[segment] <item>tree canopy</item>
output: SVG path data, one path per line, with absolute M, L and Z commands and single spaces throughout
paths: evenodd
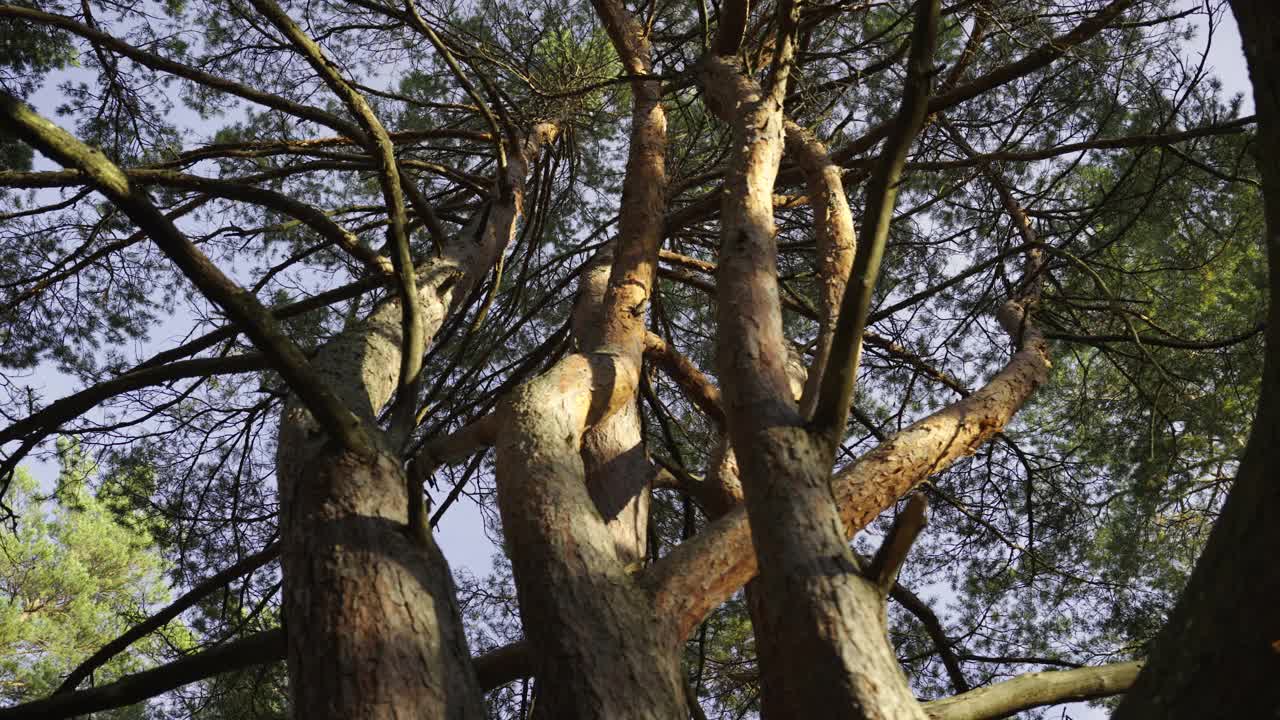
M 0 656 L 0 672 L 24 676 L 13 717 L 65 717 L 152 700 L 147 713 L 242 717 L 297 717 L 806 717 L 986 718 L 1123 694 L 1151 653 L 1231 492 L 1259 408 L 1269 284 L 1259 123 L 1214 75 L 1206 52 L 1230 10 L 1225 3 L 1148 0 L 628 3 L 612 0 L 342 2 L 22 0 L 0 10 L 0 505 L 9 531 L 1 560 L 48 576 L 0 574 L 13 598 L 59 583 L 78 620 L 36 627 L 0 606 L 0 648 L 40 637 L 45 665 Z M 431 534 L 444 515 L 467 513 L 500 551 L 489 576 L 451 573 Z M 62 523 L 50 521 L 22 464 L 59 448 L 76 463 L 49 494 Z M 81 553 L 109 554 L 133 574 L 119 590 L 99 588 L 125 570 L 83 571 Z M 93 687 L 70 671 L 104 645 Z M 65 479 L 94 466 L 96 486 Z M 180 592 L 158 596 L 162 571 Z M 136 609 L 126 626 L 116 591 Z

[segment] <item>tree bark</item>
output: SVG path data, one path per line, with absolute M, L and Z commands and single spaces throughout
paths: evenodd
M 285 617 L 294 714 L 303 718 L 397 718 L 414 715 L 458 719 L 479 717 L 482 710 L 479 688 L 471 664 L 448 566 L 433 541 L 425 543 L 406 530 L 405 476 L 398 458 L 382 452 L 372 459 L 350 453 L 321 452 L 300 469 L 301 482 L 295 479 L 284 520 L 286 549 L 282 559 L 286 582 Z
M 647 554 L 648 522 L 653 468 L 645 453 L 638 407 L 634 398 L 620 406 L 617 411 L 587 431 L 582 438 L 582 453 L 586 481 L 590 495 L 613 537 L 619 559 L 627 566 L 643 562 Z M 607 245 L 583 269 L 574 310 L 573 333 L 580 347 L 594 348 L 601 346 L 604 327 L 603 316 L 609 279 L 614 258 L 613 245 Z
M 796 11 L 784 2 L 778 10 L 778 41 L 772 70 L 764 88 L 758 87 L 733 58 L 719 54 L 703 58 L 699 79 L 708 107 L 731 126 L 734 150 L 725 175 L 717 283 L 717 353 L 730 441 L 737 459 L 759 572 L 752 595 L 752 616 L 761 670 L 762 714 L 766 717 L 924 718 L 888 641 L 881 593 L 859 572 L 847 544 L 830 482 L 835 446 L 809 431 L 791 392 L 786 371 L 787 355 L 777 283 L 772 192 L 783 150 L 784 128 L 782 112 Z
M 581 352 L 569 356 L 504 399 L 498 410 L 497 476 L 498 502 L 513 569 L 526 637 L 535 654 L 534 665 L 539 684 L 538 715 L 559 718 L 676 718 L 688 715 L 677 636 L 635 577 L 633 563 L 644 542 L 633 521 L 647 499 L 648 470 L 634 409 L 645 341 L 645 312 L 654 282 L 664 217 L 666 125 L 659 82 L 651 78 L 647 31 L 615 0 L 597 0 L 594 5 L 626 70 L 634 75 L 632 123 L 618 234 L 606 283 L 601 289 L 603 258 L 584 277 L 575 323 Z
M 803 417 L 810 418 L 817 404 L 819 390 L 829 359 L 838 313 L 853 264 L 856 245 L 855 230 L 842 179 L 842 171 L 830 158 L 826 148 L 813 134 L 788 120 L 785 124 L 786 151 L 794 158 L 804 175 L 815 224 L 816 263 L 820 286 L 819 327 L 813 362 L 809 369 L 799 407 Z
M 1254 150 L 1263 185 L 1270 292 L 1265 359 L 1257 414 L 1234 484 L 1184 591 L 1149 656 L 1149 662 L 1115 714 L 1115 720 L 1227 717 L 1280 718 L 1280 566 L 1273 555 L 1280 546 L 1280 363 L 1280 7 L 1271 0 L 1232 0 L 1252 81 L 1258 118 L 1258 134 Z
M 538 704 L 549 718 L 675 718 L 686 714 L 677 640 L 617 553 L 615 539 L 588 493 L 580 444 L 585 428 L 633 399 L 639 367 L 604 354 L 577 354 L 567 357 L 542 376 L 522 386 L 500 407 L 501 430 L 497 449 L 498 497 L 508 549 L 511 556 L 525 634 L 535 654 L 534 665 L 540 688 Z
M 830 484 L 831 450 L 808 433 L 790 390 L 776 278 L 772 190 L 784 142 L 779 92 L 765 96 L 726 57 L 705 58 L 702 84 L 712 108 L 732 124 L 737 153 L 726 176 L 718 283 L 718 353 L 730 439 L 738 460 L 758 567 L 752 614 L 762 673 L 763 713 L 766 717 L 925 717 L 909 691 L 887 637 L 879 594 L 858 572 L 843 535 Z
M 301 717 L 331 718 L 419 716 L 461 718 L 477 717 L 483 705 L 469 657 L 449 568 L 430 535 L 409 529 L 409 486 L 396 449 L 380 436 L 372 456 L 335 452 L 311 414 L 292 398 L 282 413 L 277 462 L 280 492 L 284 614 L 287 629 L 290 688 L 294 712 Z M 527 171 L 544 144 L 556 138 L 557 126 L 547 123 L 535 126 L 512 157 L 504 183 L 510 192 L 496 191 L 491 205 L 418 272 L 419 331 L 431 339 L 452 308 L 489 269 L 509 242 L 521 212 Z M 348 329 L 320 350 L 313 362 L 318 373 L 368 428 L 394 393 L 400 372 L 403 330 L 399 300 L 390 300 L 377 307 L 366 320 Z

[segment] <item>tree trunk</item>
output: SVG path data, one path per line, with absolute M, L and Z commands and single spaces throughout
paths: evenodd
M 649 594 L 643 592 L 618 555 L 615 539 L 587 491 L 579 442 L 590 417 L 607 414 L 611 399 L 618 405 L 631 402 L 639 367 L 630 368 L 608 356 L 576 354 L 565 359 L 546 374 L 520 387 L 499 411 L 502 425 L 497 449 L 498 497 L 506 540 L 512 560 L 526 637 L 535 652 L 535 670 L 539 684 L 538 705 L 552 718 L 677 718 L 686 715 L 677 641 L 664 620 L 656 614 Z
M 726 171 L 717 282 L 717 360 L 724 389 L 725 414 L 731 443 L 737 457 L 759 572 L 752 594 L 752 614 L 762 676 L 762 714 L 767 717 L 923 718 L 889 643 L 879 591 L 860 575 L 848 547 L 830 482 L 834 447 L 809 432 L 791 392 L 777 285 L 772 191 L 783 149 L 784 128 L 782 104 L 792 44 L 785 28 L 796 21 L 784 7 L 778 14 L 779 38 L 773 71 L 765 88 L 758 87 L 730 55 L 704 57 L 699 79 L 709 108 L 732 127 L 734 151 Z
M 284 523 L 288 540 L 282 560 L 290 591 L 286 593 L 285 614 L 295 716 L 311 718 L 397 718 L 409 716 L 465 719 L 480 717 L 482 707 L 447 564 L 432 539 L 425 544 L 406 531 L 405 476 L 397 457 L 381 453 L 372 459 L 347 453 L 321 452 L 302 469 L 306 491 L 292 493 Z
M 632 566 L 643 561 L 647 555 L 648 523 L 653 469 L 644 450 L 639 411 L 635 399 L 625 403 L 613 414 L 587 431 L 583 437 L 581 451 L 589 493 L 613 537 L 618 557 L 625 565 Z M 604 304 L 614 256 L 613 245 L 607 245 L 585 266 L 580 280 L 573 318 L 573 333 L 579 347 L 598 348 L 602 341 Z
M 582 352 L 564 358 L 543 375 L 521 386 L 499 406 L 496 474 L 499 504 L 527 639 L 535 654 L 539 714 L 557 718 L 682 718 L 688 714 L 677 637 L 670 623 L 656 613 L 652 597 L 637 581 L 633 561 L 643 549 L 643 526 L 634 523 L 646 509 L 649 472 L 634 411 L 645 340 L 645 312 L 653 286 L 664 219 L 666 126 L 659 81 L 647 78 L 651 67 L 647 31 L 615 0 L 597 0 L 595 8 L 632 79 L 634 106 L 619 226 L 606 284 L 601 287 L 603 254 L 584 277 L 574 324 Z
M 288 662 L 293 709 L 298 717 L 330 718 L 431 717 L 451 718 L 480 717 L 482 698 L 471 664 L 448 566 L 429 533 L 415 533 L 409 526 L 409 486 L 396 448 L 386 447 L 387 439 L 379 432 L 372 458 L 335 452 L 313 416 L 293 397 L 282 412 L 277 459 L 280 498 L 284 612 L 288 638 Z M 443 254 L 419 268 L 419 315 L 422 333 L 429 341 L 453 307 L 490 269 L 511 238 L 521 212 L 527 171 L 544 144 L 554 139 L 559 129 L 552 123 L 536 125 L 508 165 L 508 193 L 495 189 L 495 201 L 443 249 Z M 398 379 L 403 332 L 399 300 L 389 300 L 320 349 L 311 364 L 368 429 L 376 429 L 376 415 L 391 398 Z
M 1270 290 L 1265 359 L 1258 411 L 1234 484 L 1186 589 L 1151 652 L 1146 666 L 1114 716 L 1115 720 L 1172 720 L 1213 717 L 1280 718 L 1280 567 L 1274 555 L 1280 544 L 1280 7 L 1272 0 L 1232 0 L 1253 84 L 1259 126 L 1255 152 L 1263 183 Z

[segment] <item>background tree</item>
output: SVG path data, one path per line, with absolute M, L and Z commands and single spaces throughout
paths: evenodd
M 82 659 L 126 629 L 137 618 L 147 616 L 151 607 L 168 599 L 163 578 L 166 564 L 146 533 L 135 533 L 91 484 L 96 473 L 92 464 L 73 443 L 60 442 L 61 472 L 53 499 L 41 492 L 34 479 L 24 471 L 17 472 L 8 497 L 23 519 L 17 531 L 6 533 L 0 541 L 0 581 L 4 601 L 0 608 L 1 686 L 6 702 L 13 704 L 49 695 Z M 168 627 L 106 663 L 93 674 L 95 684 L 106 684 L 164 658 L 167 645 L 190 645 L 184 627 Z M 141 707 L 105 713 L 110 718 L 141 718 Z
M 1115 715 L 1119 718 L 1148 717 L 1187 717 L 1224 708 L 1236 714 L 1263 716 L 1280 712 L 1280 693 L 1273 681 L 1280 668 L 1280 620 L 1272 609 L 1274 594 L 1280 590 L 1280 572 L 1258 554 L 1276 543 L 1274 518 L 1280 509 L 1280 486 L 1273 471 L 1280 432 L 1280 292 L 1280 158 L 1274 151 L 1280 132 L 1280 81 L 1274 69 L 1280 58 L 1280 8 L 1263 3 L 1240 0 L 1231 4 L 1240 25 L 1259 117 L 1258 142 L 1254 150 L 1264 193 L 1265 240 L 1270 286 L 1267 344 L 1257 415 L 1229 495 L 1185 589 L 1153 649 L 1152 658 Z
M 56 433 L 73 431 L 113 480 L 112 501 L 152 529 L 187 593 L 157 615 L 196 621 L 206 643 L 108 686 L 82 690 L 75 674 L 52 697 L 3 712 L 60 718 L 143 700 L 183 686 L 184 711 L 210 697 L 278 713 L 280 676 L 256 667 L 286 657 L 293 712 L 314 717 L 479 716 L 483 688 L 493 716 L 713 716 L 986 717 L 1125 690 L 1183 585 L 1236 473 L 1258 393 L 1265 290 L 1259 184 L 1249 152 L 1253 126 L 1186 42 L 1192 20 L 1213 33 L 1224 7 L 1150 0 L 836 4 L 592 4 L 242 3 L 96 4 L 3 4 L 3 262 L 4 478 Z M 470 503 L 504 556 L 492 577 L 453 580 L 428 528 Z M 22 373 L 61 371 L 84 389 L 48 400 Z M 903 564 L 920 501 L 898 504 L 914 490 L 933 506 L 930 523 Z M 45 75 L 58 84 L 57 104 L 33 94 Z M 147 637 L 145 621 L 103 653 Z M 62 108 L 55 124 L 22 101 Z

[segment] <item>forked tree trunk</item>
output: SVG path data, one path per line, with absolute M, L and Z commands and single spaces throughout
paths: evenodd
M 732 126 L 734 151 L 726 171 L 717 284 L 717 358 L 724 389 L 725 411 L 731 443 L 737 456 L 759 571 L 752 594 L 752 614 L 761 668 L 763 714 L 770 717 L 924 718 L 923 710 L 913 698 L 887 638 L 879 590 L 860 575 L 848 547 L 830 482 L 834 448 L 807 430 L 787 377 L 787 341 L 783 335 L 777 283 L 772 191 L 783 148 L 784 126 L 781 107 L 790 39 L 780 29 L 779 58 L 766 89 L 757 86 L 730 55 L 712 56 L 703 59 L 700 81 L 709 108 Z M 780 11 L 779 27 L 789 21 Z
M 565 359 L 546 374 L 520 387 L 499 411 L 502 421 L 497 450 L 498 498 L 518 592 L 526 639 L 532 647 L 543 718 L 677 718 L 686 715 L 677 641 L 618 554 L 615 539 L 587 491 L 580 442 L 585 425 L 632 399 L 638 369 L 602 356 L 577 354 Z
M 652 596 L 638 583 L 632 564 L 643 544 L 634 540 L 635 488 L 645 495 L 648 473 L 637 475 L 645 465 L 637 423 L 624 412 L 634 408 L 645 338 L 644 314 L 653 286 L 665 209 L 666 124 L 659 81 L 645 78 L 651 70 L 646 30 L 616 0 L 597 0 L 595 8 L 632 80 L 634 106 L 620 221 L 606 283 L 601 288 L 603 257 L 583 279 L 576 329 L 581 349 L 517 390 L 499 406 L 496 474 L 499 506 L 519 597 L 521 615 L 539 683 L 539 713 L 546 718 L 682 719 L 687 713 L 677 636 L 667 619 L 658 616 Z
M 1253 84 L 1259 126 L 1255 152 L 1263 183 L 1270 292 L 1265 361 L 1257 415 L 1232 489 L 1185 590 L 1135 684 L 1114 715 L 1115 720 L 1187 720 L 1212 717 L 1280 718 L 1280 566 L 1275 555 L 1280 546 L 1280 5 L 1273 0 L 1232 0 Z

